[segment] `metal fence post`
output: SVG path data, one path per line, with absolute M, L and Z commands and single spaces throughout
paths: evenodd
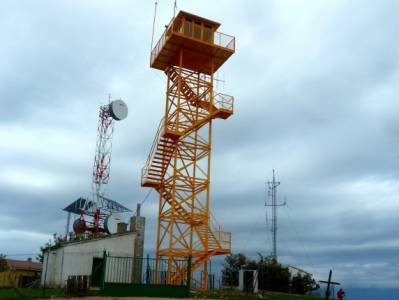
M 106 267 L 107 255 L 105 249 L 103 252 L 103 257 L 102 274 L 102 278 L 101 283 L 102 291 L 104 291 L 105 283 L 106 271 Z
M 191 287 L 191 271 L 192 263 L 192 259 L 191 254 L 188 258 L 187 273 L 187 288 L 190 289 Z
M 145 279 L 146 278 L 145 282 L 146 284 L 150 284 L 150 263 L 149 254 L 147 254 L 146 261 L 146 275 Z

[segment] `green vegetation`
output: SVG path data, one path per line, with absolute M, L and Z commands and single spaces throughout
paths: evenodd
M 291 294 L 274 292 L 267 292 L 262 296 L 259 294 L 249 294 L 245 293 L 232 289 L 223 289 L 221 290 L 217 290 L 206 292 L 202 292 L 194 293 L 192 296 L 196 298 L 218 299 L 235 300 L 258 300 L 262 299 L 273 300 L 319 300 L 323 298 L 311 296 Z
M 223 286 L 230 286 L 228 287 L 238 286 L 238 275 L 240 269 L 249 270 L 256 270 L 258 273 L 258 289 L 263 290 L 306 295 L 319 288 L 319 286 L 310 274 L 300 270 L 296 273 L 292 274 L 286 266 L 279 264 L 275 258 L 271 257 L 264 258 L 260 255 L 260 260 L 248 260 L 244 254 L 239 253 L 237 254 L 231 254 L 226 257 L 223 266 Z M 252 282 L 251 276 L 246 279 L 244 273 L 244 282 Z M 245 291 L 251 291 L 251 287 Z
M 6 255 L 0 254 L 0 272 L 6 271 L 8 268 L 7 262 L 6 259 Z
M 36 260 L 42 263 L 43 263 L 44 256 L 44 252 L 48 249 L 54 246 L 58 246 L 62 244 L 61 243 L 65 241 L 65 237 L 62 236 L 57 234 L 58 233 L 54 233 L 53 236 L 53 242 L 51 239 L 46 243 L 42 246 L 40 248 L 40 253 L 37 255 Z
M 0 289 L 0 299 L 26 299 L 41 298 L 42 296 L 42 289 L 24 288 L 9 288 L 5 289 Z M 60 297 L 64 296 L 64 290 L 62 289 L 46 289 L 45 292 L 44 296 L 45 298 L 56 297 Z

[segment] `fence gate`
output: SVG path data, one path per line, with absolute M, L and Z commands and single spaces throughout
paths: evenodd
M 93 258 L 92 268 L 91 279 L 91 286 L 94 287 L 100 287 L 102 286 L 103 266 L 104 258 L 94 257 Z
M 172 262 L 167 259 L 141 258 L 136 257 L 104 255 L 103 261 L 96 261 L 96 266 L 102 265 L 100 285 L 102 294 L 109 296 L 126 296 L 159 297 L 159 296 L 176 298 L 189 296 L 190 278 L 192 274 L 187 275 L 187 270 L 191 270 L 191 259 L 181 260 L 173 260 Z M 172 270 L 177 274 L 182 274 L 181 279 L 171 284 L 167 284 L 167 277 L 166 279 L 167 270 Z M 94 261 L 93 259 L 93 272 L 94 270 Z

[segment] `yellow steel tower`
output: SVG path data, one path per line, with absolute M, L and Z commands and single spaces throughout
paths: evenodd
M 214 219 L 210 211 L 210 174 L 212 130 L 212 120 L 217 118 L 226 119 L 233 113 L 233 97 L 215 92 L 213 88 L 214 74 L 219 68 L 235 51 L 235 38 L 216 31 L 221 24 L 180 10 L 177 16 L 173 18 L 155 47 L 151 53 L 150 67 L 164 71 L 167 77 L 167 84 L 165 114 L 161 121 L 145 166 L 142 170 L 142 186 L 156 189 L 159 194 L 159 209 L 156 250 L 157 258 L 168 258 L 168 263 L 165 281 L 171 284 L 179 282 L 187 278 L 187 269 L 178 265 L 177 260 L 192 256 L 192 271 L 203 269 L 199 287 L 203 289 L 207 289 L 207 263 L 211 256 L 231 253 L 231 233 L 223 231 Z

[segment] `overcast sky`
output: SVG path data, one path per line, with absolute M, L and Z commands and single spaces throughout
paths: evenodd
M 221 22 L 220 31 L 236 36 L 236 54 L 220 69 L 218 90 L 235 96 L 235 113 L 230 119 L 214 121 L 212 172 L 212 204 L 214 216 L 233 234 L 233 252 L 243 252 L 253 259 L 258 251 L 266 255 L 271 254 L 271 233 L 266 223 L 264 202 L 266 198 L 265 182 L 270 180 L 274 167 L 281 184 L 277 193 L 281 202 L 286 195 L 288 205 L 279 209 L 278 253 L 280 261 L 308 270 L 319 279 L 326 277 L 330 268 L 334 270 L 335 279 L 349 286 L 399 287 L 399 217 L 399 117 L 399 40 L 399 1 L 232 1 L 210 1 L 178 0 L 178 8 Z M 99 105 L 107 102 L 108 94 L 116 98 L 122 97 L 129 106 L 129 117 L 115 125 L 111 178 L 107 191 L 109 196 L 132 209 L 144 198 L 149 190 L 139 187 L 140 171 L 145 162 L 164 108 L 165 74 L 148 68 L 154 6 L 153 1 L 0 1 L 0 252 L 14 258 L 32 257 L 54 232 L 63 233 L 67 216 L 61 209 L 80 196 L 87 196 L 90 192 Z M 147 217 L 146 249 L 151 252 L 156 244 L 154 235 L 158 196 L 154 191 L 143 206 L 142 214 Z M 173 0 L 159 0 L 155 31 L 156 41 L 173 14 Z

